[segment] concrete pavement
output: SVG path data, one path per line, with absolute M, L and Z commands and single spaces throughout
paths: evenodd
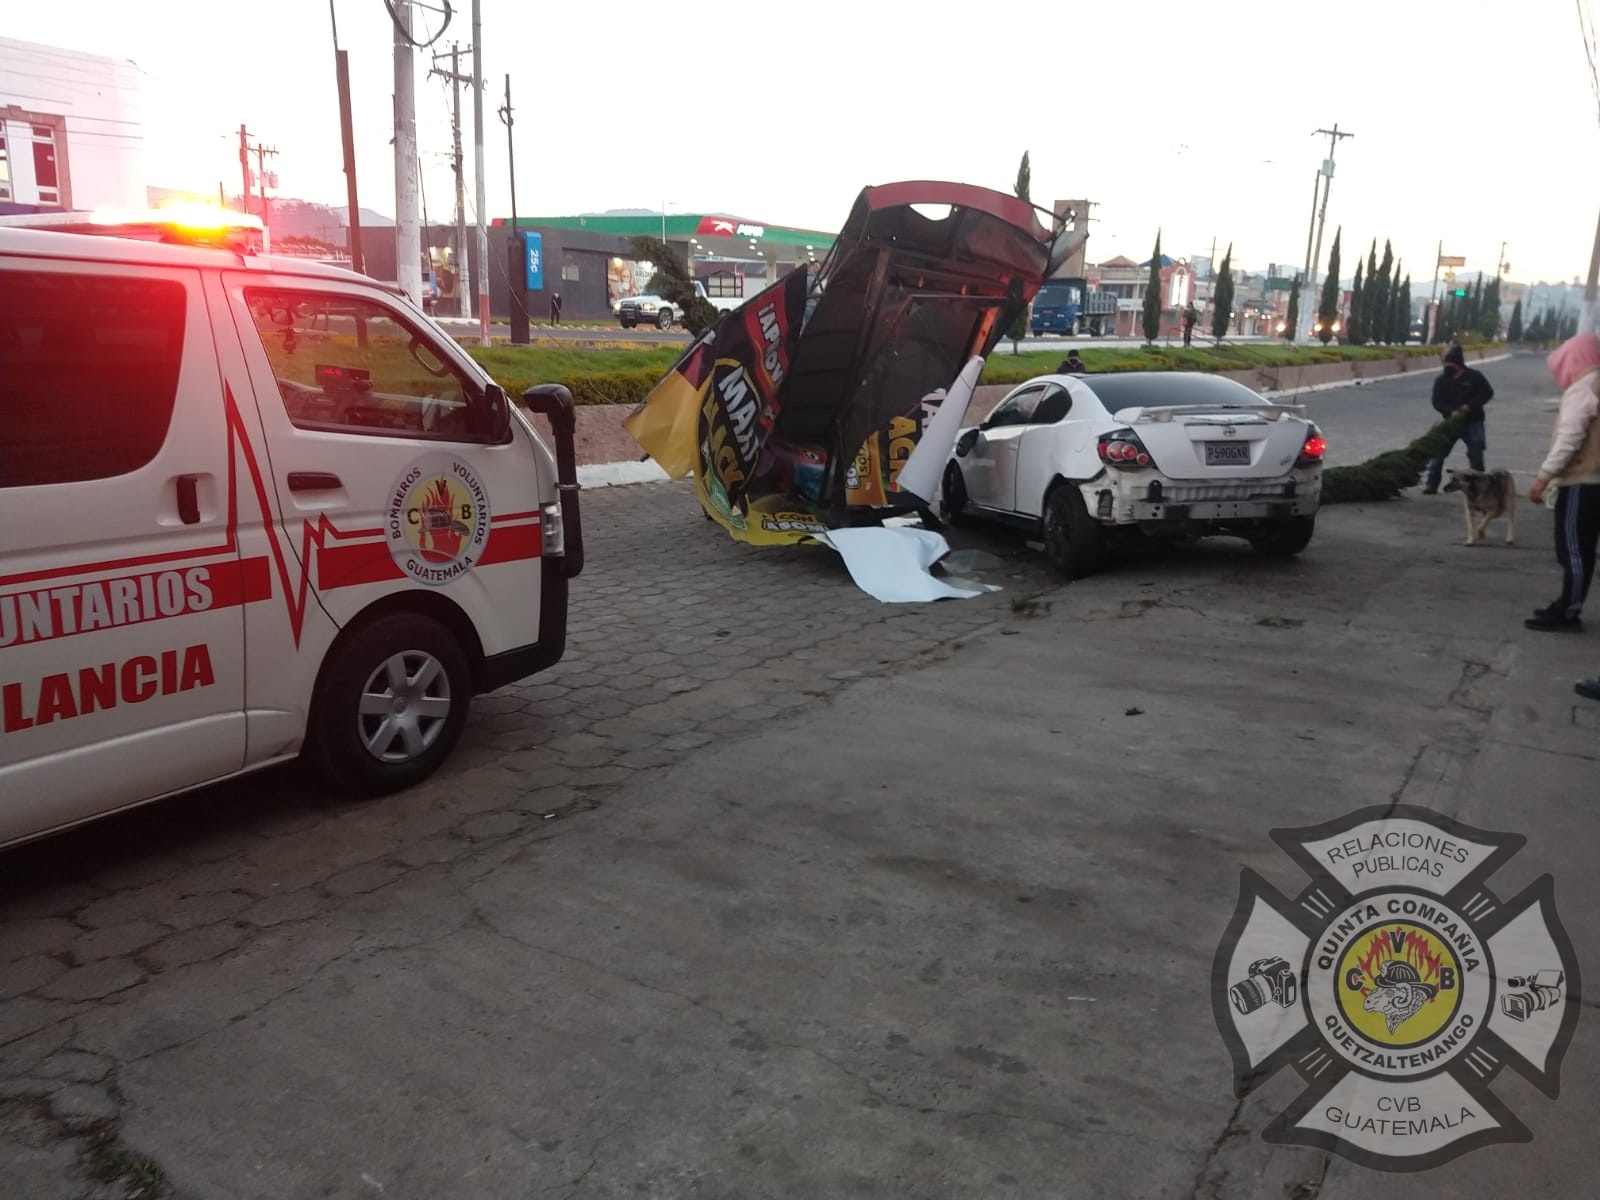
M 1459 506 L 1450 495 L 1326 511 L 1305 557 L 1277 565 L 1226 542 L 1126 560 L 1091 580 L 1061 588 L 1015 539 L 962 529 L 952 540 L 997 555 L 984 576 L 1007 590 L 978 601 L 889 609 L 855 592 L 831 555 L 747 550 L 712 534 L 679 484 L 589 495 L 590 566 L 577 593 L 572 656 L 554 672 L 484 702 L 454 763 L 422 789 L 371 805 L 336 802 L 289 770 L 166 804 L 0 858 L 0 1162 L 0 1193 L 44 1199 L 93 1194 L 92 1166 L 187 1197 L 1476 1196 L 1585 1194 L 1600 1090 L 1600 1051 L 1581 1022 L 1554 1103 L 1505 1072 L 1494 1087 L 1536 1134 L 1533 1145 L 1487 1149 L 1427 1174 L 1391 1178 L 1258 1136 L 1299 1087 L 1280 1077 L 1239 1105 L 1207 992 L 1211 960 L 1247 864 L 1288 890 L 1299 875 L 1266 834 L 1397 799 L 1530 839 L 1495 881 L 1503 896 L 1547 870 L 1581 961 L 1595 963 L 1594 787 L 1600 719 L 1569 692 L 1575 673 L 1600 669 L 1600 635 L 1529 635 L 1519 618 L 1553 591 L 1549 515 L 1526 507 L 1517 547 L 1462 547 Z M 1335 445 L 1408 440 L 1431 419 L 1408 379 L 1309 398 Z M 1496 372 L 1489 447 L 1530 458 L 1549 427 L 1539 362 L 1521 359 Z

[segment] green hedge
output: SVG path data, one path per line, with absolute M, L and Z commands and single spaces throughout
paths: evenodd
M 1386 501 L 1397 497 L 1401 491 L 1417 485 L 1428 463 L 1446 451 L 1460 431 L 1462 423 L 1453 419 L 1439 422 L 1406 447 L 1386 452 L 1357 465 L 1325 469 L 1323 474 L 1321 504 L 1330 504 Z
M 583 405 L 638 404 L 670 369 L 684 347 L 577 349 L 548 346 L 515 347 L 498 345 L 490 348 L 470 347 L 469 351 L 514 398 L 537 383 L 558 383 L 570 388 L 577 403 Z M 1191 371 L 1212 372 L 1347 361 L 1387 361 L 1401 355 L 1412 358 L 1437 358 L 1438 346 L 1379 347 L 1294 346 L 1278 343 L 1246 343 L 1215 348 L 1181 347 L 1086 348 L 1079 352 L 1092 373 L 1115 373 L 1137 371 Z M 1031 351 L 1016 356 L 999 348 L 986 364 L 981 383 L 1011 386 L 1056 369 L 1068 346 L 1059 351 Z

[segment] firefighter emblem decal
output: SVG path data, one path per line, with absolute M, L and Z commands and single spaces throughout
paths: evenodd
M 442 454 L 425 457 L 408 467 L 389 490 L 385 513 L 385 533 L 393 558 L 408 577 L 433 587 L 447 584 L 466 573 L 481 560 L 490 534 L 491 515 L 488 494 L 471 466 L 451 455 Z
M 1545 875 L 1505 902 L 1491 888 L 1490 877 L 1526 844 L 1522 835 L 1481 831 L 1417 806 L 1379 806 L 1311 828 L 1272 830 L 1271 837 L 1311 878 L 1292 900 L 1248 867 L 1242 871 L 1239 903 L 1215 956 L 1211 997 L 1216 1022 L 1232 1058 L 1235 1094 L 1242 1099 L 1282 1068 L 1294 1069 L 1306 1085 L 1299 1097 L 1262 1132 L 1267 1142 L 1320 1148 L 1371 1168 L 1404 1173 L 1432 1168 L 1485 1145 L 1533 1140 L 1531 1132 L 1490 1089 L 1498 1073 L 1509 1066 L 1553 1100 L 1559 1095 L 1559 1066 L 1577 1025 L 1580 1003 L 1579 965 L 1556 913 L 1553 877 Z

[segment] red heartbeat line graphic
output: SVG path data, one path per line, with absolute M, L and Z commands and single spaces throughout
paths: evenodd
M 71 564 L 0 577 L 0 588 L 54 579 L 233 556 L 232 563 L 206 564 L 217 572 L 237 572 L 237 581 L 231 585 L 215 579 L 220 595 L 238 595 L 234 603 L 246 604 L 271 598 L 273 570 L 281 584 L 295 648 L 299 647 L 311 601 L 310 575 L 314 565 L 320 591 L 408 578 L 382 539 L 382 529 L 341 531 L 325 512 L 303 522 L 298 563 L 286 548 L 288 536 L 274 516 L 267 482 L 231 386 L 224 384 L 224 405 L 227 434 L 227 521 L 221 544 L 87 563 Z M 480 567 L 497 563 L 538 558 L 542 553 L 541 513 L 536 509 L 493 517 L 490 526 L 496 531 L 476 565 Z M 241 560 L 239 538 L 238 458 L 242 453 L 270 554 Z

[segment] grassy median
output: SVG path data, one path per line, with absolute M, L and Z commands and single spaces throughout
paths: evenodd
M 1261 366 L 1284 366 L 1362 360 L 1387 360 L 1401 354 L 1413 357 L 1436 357 L 1439 348 L 1418 346 L 1392 347 L 1297 346 L 1280 343 L 1246 343 L 1186 348 L 1172 346 L 1100 348 L 1087 341 L 1062 341 L 1060 349 L 1012 354 L 1005 343 L 990 357 L 981 380 L 985 384 L 1014 384 L 1055 370 L 1069 349 L 1076 347 L 1090 372 L 1104 373 L 1138 371 L 1235 371 Z M 561 383 L 569 388 L 579 404 L 637 404 L 670 368 L 684 349 L 682 345 L 643 347 L 624 342 L 574 347 L 551 343 L 528 346 L 467 347 L 469 352 L 514 396 L 536 383 Z

